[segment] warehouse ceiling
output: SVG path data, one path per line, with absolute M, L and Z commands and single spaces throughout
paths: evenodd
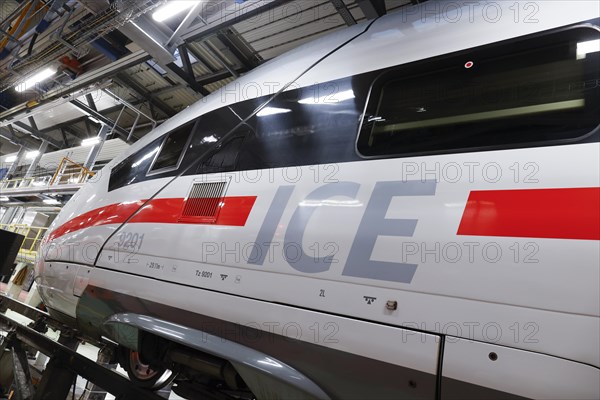
M 0 142 L 0 155 L 12 153 L 23 147 L 33 150 L 48 141 L 48 151 L 78 146 L 83 139 L 96 136 L 102 124 L 110 126 L 109 137 L 132 143 L 156 126 L 186 107 L 270 59 L 291 49 L 325 34 L 392 11 L 412 2 L 408 0 L 208 0 L 179 3 L 180 12 L 159 22 L 168 3 L 163 0 L 1 0 L 0 5 Z M 46 73 L 47 79 L 30 85 L 31 77 Z

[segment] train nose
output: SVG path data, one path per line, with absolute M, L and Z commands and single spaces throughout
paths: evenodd
M 56 247 L 56 243 L 49 240 L 49 238 L 52 232 L 48 231 L 41 241 L 38 249 L 34 266 L 35 273 L 36 279 L 39 277 L 43 277 L 46 272 L 47 264 L 46 262 L 49 260 L 56 259 L 57 251 Z

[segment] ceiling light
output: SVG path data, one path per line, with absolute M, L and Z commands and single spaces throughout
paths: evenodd
M 39 151 L 31 151 L 26 153 L 26 159 L 30 159 L 30 160 L 35 158 L 39 153 Z
M 56 69 L 52 68 L 53 67 L 49 67 L 45 69 L 32 76 L 24 82 L 21 83 L 14 87 L 17 92 L 21 92 L 31 88 L 38 83 L 50 77 L 56 73 Z
M 5 202 L 9 201 L 9 198 L 6 196 L 0 196 L 0 202 Z
M 88 138 L 81 141 L 81 145 L 82 147 L 91 146 L 99 143 L 100 141 L 99 137 L 91 137 L 93 138 Z
M 100 123 L 102 122 L 97 119 L 93 117 L 88 115 L 88 119 L 93 122 L 98 124 L 102 124 Z
M 54 199 L 49 198 L 47 199 L 43 199 L 43 203 L 50 205 L 56 205 L 61 204 L 60 202 Z
M 17 160 L 17 156 L 15 155 L 11 155 L 13 156 L 9 156 L 5 158 L 5 162 L 9 163 L 13 162 Z
M 345 100 L 352 99 L 355 97 L 353 90 L 348 90 L 340 92 L 330 94 L 316 98 L 314 97 L 310 97 L 299 100 L 298 102 L 302 104 L 336 104 L 340 102 Z
M 199 1 L 169 1 L 164 5 L 160 7 L 153 13 L 152 18 L 156 21 L 161 22 L 174 16 L 194 6 Z
M 278 114 L 284 113 L 291 112 L 291 110 L 286 108 L 266 107 L 265 107 L 256 114 L 256 116 L 261 117 Z

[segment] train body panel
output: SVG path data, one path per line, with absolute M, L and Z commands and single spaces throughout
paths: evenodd
M 461 20 L 451 21 L 447 2 L 428 2 L 330 36 L 271 61 L 171 118 L 110 163 L 66 205 L 43 242 L 44 257 L 37 265 L 38 285 L 48 308 L 76 321 L 87 334 L 111 336 L 106 323 L 112 316 L 130 312 L 203 332 L 208 321 L 224 327 L 241 326 L 262 339 L 253 341 L 239 332 L 220 333 L 227 339 L 258 349 L 302 371 L 334 399 L 367 395 L 356 382 L 341 389 L 344 378 L 321 366 L 309 367 L 310 351 L 330 354 L 333 369 L 350 368 L 344 356 L 359 364 L 375 362 L 364 383 L 378 388 L 381 398 L 407 392 L 408 397 L 439 398 L 442 387 L 477 396 L 555 397 L 569 392 L 586 399 L 600 396 L 596 383 L 600 373 L 600 246 L 600 160 L 598 138 L 598 50 L 587 45 L 598 42 L 598 10 L 584 0 L 563 13 L 558 2 L 492 4 L 502 17 L 492 23 L 490 5 L 464 3 Z M 510 365 L 522 362 L 549 372 L 532 375 L 532 382 Z M 559 390 L 554 383 L 570 372 L 580 380 Z M 415 390 L 411 376 L 418 375 L 428 388 Z M 381 382 L 390 371 L 403 377 L 397 382 Z M 458 357 L 462 350 L 475 360 L 469 366 Z M 360 372 L 353 368 L 348 379 L 356 380 Z M 524 18 L 539 18 L 537 24 L 525 23 Z M 269 347 L 269 339 L 282 345 Z

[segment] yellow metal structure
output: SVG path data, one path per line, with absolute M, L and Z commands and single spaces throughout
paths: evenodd
M 58 167 L 50 181 L 49 185 L 72 183 L 83 183 L 90 177 L 94 176 L 95 173 L 83 166 L 73 161 L 66 157 L 64 157 Z
M 46 180 L 42 179 L 42 180 L 36 177 L 30 177 L 28 178 L 18 178 L 7 180 L 1 181 L 0 185 L 0 189 L 4 190 L 11 189 L 15 189 L 25 187 L 40 186 L 44 186 L 48 184 Z
M 1 229 L 17 233 L 26 237 L 18 253 L 17 261 L 30 262 L 35 262 L 40 243 L 48 228 L 49 227 L 35 227 L 24 224 L 0 224 L 0 229 Z
M 64 156 L 58 167 L 52 176 L 18 178 L 0 181 L 0 193 L 4 190 L 8 190 L 35 187 L 46 187 L 55 185 L 72 184 L 80 184 L 85 183 L 87 179 L 95 175 L 94 172 Z
M 31 23 L 38 20 L 35 16 L 36 13 L 42 9 L 48 10 L 48 8 L 44 2 L 29 1 L 25 4 L 19 14 L 14 16 L 14 19 L 10 23 L 8 31 L 8 35 L 14 35 L 17 31 L 21 32 L 17 34 L 16 39 L 20 38 L 27 30 Z M 8 37 L 7 37 L 0 40 L 0 50 L 4 48 L 8 42 Z M 33 13 L 29 12 L 32 5 L 34 8 Z

